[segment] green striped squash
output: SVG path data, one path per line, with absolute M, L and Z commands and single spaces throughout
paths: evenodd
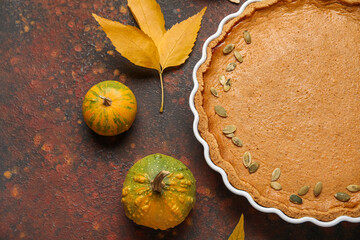
M 128 130 L 134 121 L 137 111 L 137 101 L 132 91 L 125 85 L 117 81 L 108 80 L 99 83 L 95 85 L 89 90 L 85 96 L 82 109 L 85 122 L 93 131 L 100 135 L 107 136 L 115 136 Z

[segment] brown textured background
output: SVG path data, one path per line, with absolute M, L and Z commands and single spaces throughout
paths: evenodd
M 188 105 L 188 98 L 192 88 L 192 69 L 201 56 L 201 48 L 206 38 L 215 32 L 221 19 L 228 14 L 236 11 L 240 7 L 225 0 L 158 0 L 164 14 L 167 29 L 201 10 L 204 5 L 208 7 L 195 47 L 187 62 L 180 67 L 165 72 L 165 114 L 159 114 L 160 98 L 159 79 L 155 72 L 134 66 L 117 53 L 91 16 L 92 11 L 104 17 L 119 21 L 125 24 L 135 25 L 134 19 L 128 10 L 126 1 L 94 0 L 89 1 L 71 0 L 3 0 L 0 4 L 0 101 L 0 239 L 212 239 L 227 239 L 244 212 L 246 239 L 357 239 L 360 234 L 360 224 L 341 223 L 331 228 L 321 228 L 309 223 L 298 225 L 288 224 L 273 214 L 263 214 L 252 208 L 245 198 L 233 195 L 225 187 L 220 176 L 209 168 L 204 160 L 202 147 L 195 138 L 192 131 L 193 116 Z M 127 171 L 137 159 L 156 152 L 167 154 L 179 159 L 191 169 L 197 180 L 197 203 L 185 222 L 173 229 L 165 231 L 157 231 L 136 225 L 126 218 L 120 201 L 122 184 Z M 107 79 L 118 80 L 131 88 L 138 100 L 138 113 L 134 124 L 128 132 L 116 137 L 102 137 L 93 133 L 83 121 L 81 110 L 83 96 L 92 85 Z

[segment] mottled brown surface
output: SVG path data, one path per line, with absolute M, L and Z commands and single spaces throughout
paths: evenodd
M 164 114 L 159 115 L 160 95 L 159 80 L 155 73 L 132 65 L 118 54 L 90 15 L 93 11 L 102 16 L 133 25 L 134 20 L 126 6 L 126 1 L 72 1 L 68 0 L 48 1 L 36 0 L 32 1 L 6 0 L 0 2 L 0 75 L 2 86 L 0 90 L 0 172 L 0 239 L 227 239 L 243 212 L 247 239 L 356 239 L 360 232 L 359 224 L 343 223 L 331 228 L 324 229 L 311 224 L 293 225 L 285 222 L 273 214 L 264 214 L 253 209 L 243 197 L 234 196 L 225 188 L 220 176 L 207 166 L 203 157 L 203 149 L 193 136 L 192 127 L 193 117 L 188 105 L 188 98 L 193 85 L 191 77 L 193 67 L 200 57 L 200 50 L 205 39 L 216 31 L 219 22 L 226 15 L 237 10 L 239 6 L 225 1 L 185 0 L 181 1 L 159 0 L 165 16 L 167 28 L 208 6 L 203 25 L 193 52 L 185 64 L 165 73 L 166 98 Z M 126 218 L 120 200 L 122 183 L 129 168 L 136 160 L 155 152 L 160 152 L 178 158 L 192 170 L 197 181 L 197 203 L 185 222 L 174 229 L 166 231 L 157 231 L 136 225 Z M 83 121 L 81 111 L 82 99 L 86 92 L 93 84 L 106 79 L 118 80 L 129 86 L 136 96 L 139 104 L 137 117 L 133 126 L 128 132 L 116 137 L 101 137 L 93 133 Z
M 235 187 L 248 191 L 261 205 L 279 208 L 291 217 L 311 216 L 324 221 L 330 221 L 342 215 L 360 217 L 360 192 L 351 194 L 351 199 L 345 203 L 338 201 L 333 195 L 338 192 L 347 192 L 346 187 L 350 184 L 360 184 L 360 127 L 358 123 L 360 118 L 360 43 L 360 3 L 351 7 L 342 1 L 296 0 L 289 1 L 269 0 L 253 4 L 239 17 L 225 26 L 224 34 L 210 44 L 208 51 L 211 55 L 197 74 L 203 86 L 203 101 L 197 101 L 197 108 L 203 108 L 207 115 L 201 113 L 201 131 L 206 140 L 210 143 L 213 159 L 219 158 L 219 162 L 226 162 L 226 173 L 231 174 L 230 181 Z M 233 54 L 223 55 L 223 47 L 231 43 L 235 43 L 235 48 L 244 54 L 244 61 L 231 72 L 226 72 L 225 67 L 235 60 Z M 243 142 L 243 148 L 236 147 L 222 132 L 222 127 L 233 123 L 238 127 L 235 133 Z M 249 174 L 242 162 L 242 156 L 247 151 L 251 152 L 254 161 L 260 162 L 260 167 L 256 174 Z M 305 185 L 311 185 L 311 192 L 303 197 L 303 204 L 294 204 L 289 201 L 289 196 Z M 274 191 L 270 185 L 271 173 L 276 168 L 280 168 L 282 173 L 278 182 L 282 185 L 282 191 Z M 231 90 L 225 93 L 217 78 L 222 74 L 231 79 Z M 229 116 L 225 119 L 216 115 L 214 109 L 217 104 L 225 107 Z M 315 184 L 320 181 L 324 184 L 321 196 L 315 197 L 312 193 Z M 251 44 L 246 44 L 243 38 L 243 30 L 248 30 L 253 38 Z M 212 86 L 220 90 L 218 99 L 210 94 L 210 90 Z

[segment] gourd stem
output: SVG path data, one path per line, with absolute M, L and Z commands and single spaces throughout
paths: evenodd
M 152 190 L 156 192 L 160 193 L 165 185 L 165 182 L 164 184 L 163 180 L 166 176 L 170 174 L 170 172 L 163 170 L 162 169 L 157 175 L 151 182 Z
M 99 95 L 100 98 L 103 99 L 103 104 L 106 106 L 111 106 L 112 104 L 112 100 L 110 98 Z

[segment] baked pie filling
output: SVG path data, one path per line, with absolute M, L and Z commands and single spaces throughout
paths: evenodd
M 278 208 L 290 217 L 298 218 L 308 216 L 324 221 L 330 221 L 341 215 L 360 217 L 360 192 L 355 191 L 360 184 L 360 0 L 266 0 L 249 5 L 241 15 L 226 24 L 221 35 L 210 43 L 207 49 L 207 59 L 197 72 L 199 89 L 195 97 L 195 105 L 200 115 L 199 130 L 201 135 L 210 146 L 210 155 L 213 162 L 225 170 L 232 185 L 236 188 L 247 191 L 259 205 Z

